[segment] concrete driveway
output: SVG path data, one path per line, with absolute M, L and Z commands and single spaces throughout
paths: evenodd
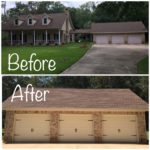
M 96 45 L 96 44 L 92 46 L 92 47 L 78 62 L 74 64 L 69 68 L 62 73 L 64 74 L 136 74 L 137 72 L 137 63 L 148 54 L 148 45 Z
M 14 149 L 23 149 L 21 148 L 28 149 L 46 149 L 44 148 L 49 149 L 63 149 L 61 148 L 66 149 L 133 149 L 133 150 L 135 149 L 148 150 L 148 145 L 138 144 L 3 144 L 3 148 L 5 149 L 9 148 Z

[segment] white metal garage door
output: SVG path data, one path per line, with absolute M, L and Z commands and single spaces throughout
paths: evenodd
M 128 44 L 142 44 L 142 37 L 139 35 L 129 35 L 128 38 Z
M 16 114 L 15 117 L 15 124 L 14 141 L 17 142 L 50 142 L 50 115 L 48 114 Z
M 125 42 L 124 35 L 112 35 L 112 44 L 124 44 Z
M 96 44 L 108 44 L 109 42 L 109 36 L 107 35 L 95 35 L 95 40 Z
M 60 117 L 60 123 L 59 140 L 61 142 L 94 142 L 93 128 L 93 124 L 92 115 L 73 114 L 61 114 Z
M 136 143 L 138 139 L 137 130 L 137 120 L 135 115 L 103 115 L 102 124 L 102 141 L 105 142 L 127 142 Z

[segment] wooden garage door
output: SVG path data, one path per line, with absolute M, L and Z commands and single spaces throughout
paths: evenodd
M 48 114 L 16 114 L 15 117 L 15 124 L 14 141 L 17 142 L 50 142 L 50 115 Z
M 128 38 L 128 44 L 142 44 L 142 37 L 139 35 L 129 35 Z
M 105 142 L 127 142 L 136 143 L 138 138 L 137 131 L 137 123 L 136 116 L 134 115 L 103 115 L 102 122 L 102 141 Z
M 60 117 L 60 124 L 59 137 L 59 141 L 62 142 L 94 142 L 93 128 L 93 124 L 92 115 L 73 114 L 61 114 Z
M 107 35 L 95 35 L 95 40 L 96 44 L 108 44 L 109 42 L 109 36 Z
M 124 35 L 112 35 L 112 44 L 124 44 L 125 42 Z

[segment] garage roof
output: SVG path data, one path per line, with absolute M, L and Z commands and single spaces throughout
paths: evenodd
M 140 21 L 136 21 L 138 22 L 120 22 L 104 23 L 92 23 L 91 28 L 91 33 L 142 33 L 147 32 L 147 30 L 143 23 Z
M 3 103 L 3 109 L 6 110 L 10 110 L 25 109 L 23 110 L 32 109 L 50 109 L 55 108 L 59 109 L 63 108 L 86 109 L 84 108 L 94 109 L 129 109 L 134 110 L 132 109 L 139 110 L 148 110 L 148 104 L 144 101 L 138 96 L 129 89 L 70 89 L 65 88 L 59 89 L 45 89 L 41 88 L 43 89 L 34 89 L 37 90 L 41 90 L 41 91 L 45 90 L 49 90 L 49 94 L 45 102 L 38 102 L 34 101 L 34 102 L 29 101 L 31 102 L 22 101 L 15 99 L 14 102 L 11 102 L 11 96 L 6 100 Z M 21 92 L 17 91 L 16 94 L 17 95 Z M 22 89 L 22 90 L 24 94 L 25 88 Z M 25 94 L 22 95 L 25 96 Z

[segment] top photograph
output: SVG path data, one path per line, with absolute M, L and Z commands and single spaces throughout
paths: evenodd
M 142 2 L 108 1 L 81 1 L 83 2 L 72 1 L 2 1 L 1 8 L 1 17 L 2 21 L 1 34 L 2 48 L 1 57 L 2 65 L 1 70 L 2 74 L 51 74 L 74 75 L 115 74 L 148 74 L 148 58 L 149 42 L 148 32 L 149 14 L 148 8 L 149 2 L 147 1 Z

